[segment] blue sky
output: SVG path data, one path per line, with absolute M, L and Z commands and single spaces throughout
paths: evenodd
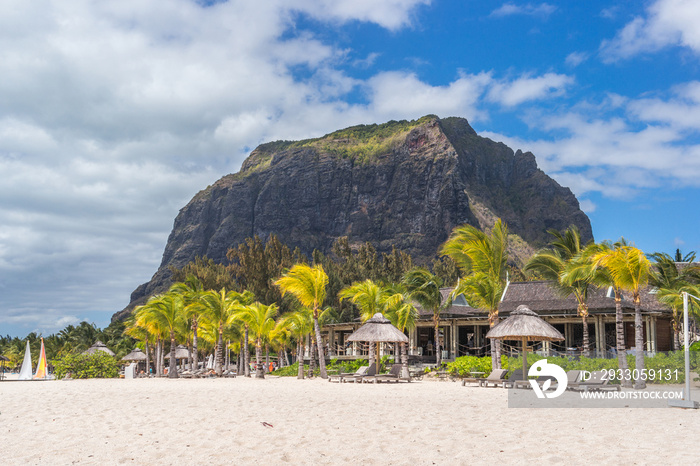
M 85 319 L 104 327 L 113 313 L 128 304 L 130 292 L 156 271 L 175 216 L 194 194 L 227 173 L 235 172 L 253 147 L 268 140 L 313 138 L 343 127 L 430 115 L 466 117 L 479 134 L 535 154 L 540 168 L 575 193 L 591 219 L 596 240 L 627 238 L 646 251 L 700 250 L 697 201 L 700 190 L 700 4 L 687 0 L 552 2 L 425 0 L 293 0 L 197 2 L 192 0 L 93 2 L 82 0 L 49 0 L 39 3 L 5 0 L 0 8 L 0 334 L 50 333 Z

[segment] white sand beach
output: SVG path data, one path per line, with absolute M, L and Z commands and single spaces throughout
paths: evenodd
M 406 384 L 337 384 L 318 379 L 300 381 L 293 378 L 170 380 L 166 379 L 49 381 L 43 382 L 0 382 L 0 460 L 5 464 L 363 464 L 417 465 L 432 464 L 536 464 L 541 462 L 564 464 L 696 464 L 700 449 L 696 439 L 700 426 L 700 411 L 671 409 L 508 409 L 506 389 L 465 387 L 458 383 L 425 381 Z

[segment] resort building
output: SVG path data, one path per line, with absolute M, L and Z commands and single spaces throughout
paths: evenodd
M 561 298 L 549 282 L 542 281 L 508 283 L 499 307 L 499 318 L 505 318 L 521 304 L 527 306 L 565 335 L 565 341 L 560 344 L 545 342 L 533 342 L 533 350 L 549 354 L 581 354 L 583 347 L 583 322 L 577 311 L 577 303 L 573 296 Z M 440 315 L 439 326 L 441 355 L 443 360 L 450 361 L 465 354 L 480 355 L 489 354 L 490 346 L 485 336 L 489 329 L 487 312 L 470 306 L 461 294 Z M 615 357 L 616 334 L 615 321 L 615 300 L 612 288 L 593 288 L 588 299 L 588 327 L 591 356 L 602 357 Z M 673 350 L 673 333 L 671 321 L 671 310 L 656 299 L 654 289 L 650 288 L 642 293 L 641 302 L 644 337 L 644 350 L 649 353 Z M 410 359 L 428 363 L 436 361 L 432 312 L 419 308 L 419 320 L 415 328 L 408 332 Z M 367 350 L 358 343 L 347 344 L 347 337 L 360 326 L 360 322 L 324 325 L 324 340 L 329 342 L 330 357 L 349 358 L 367 357 Z M 634 348 L 634 304 L 629 293 L 623 293 L 622 306 L 626 349 Z M 504 342 L 504 352 L 519 350 L 519 342 Z M 454 288 L 445 288 L 441 290 L 444 299 L 452 292 Z

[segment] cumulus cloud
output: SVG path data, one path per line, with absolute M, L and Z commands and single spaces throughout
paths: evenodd
M 541 76 L 533 77 L 528 75 L 518 78 L 512 81 L 505 81 L 494 83 L 490 89 L 487 97 L 492 101 L 500 103 L 508 107 L 515 106 L 525 102 L 559 95 L 564 92 L 566 88 L 574 83 L 574 78 L 566 75 L 551 73 L 547 73 Z
M 536 16 L 546 18 L 556 11 L 557 7 L 547 3 L 534 4 L 530 3 L 522 5 L 518 5 L 509 2 L 502 5 L 502 6 L 491 12 L 490 16 L 495 17 L 502 17 L 516 15 L 521 15 Z
M 640 98 L 633 99 L 612 95 L 600 103 L 588 103 L 554 113 L 530 113 L 529 124 L 548 135 L 544 138 L 528 140 L 495 133 L 483 133 L 492 139 L 505 142 L 511 147 L 533 152 L 537 156 L 538 165 L 561 184 L 570 187 L 578 197 L 595 191 L 611 198 L 630 199 L 640 191 L 670 184 L 677 186 L 700 186 L 700 146 L 688 138 L 689 131 L 697 133 L 700 113 L 699 84 L 692 82 L 677 88 L 668 100 Z
M 643 53 L 655 52 L 665 47 L 672 46 L 682 46 L 690 48 L 696 54 L 700 53 L 700 29 L 696 26 L 700 21 L 700 3 L 693 0 L 657 0 L 648 7 L 644 17 L 636 17 L 617 33 L 613 39 L 602 41 L 600 48 L 601 54 L 606 61 L 611 61 L 628 58 Z

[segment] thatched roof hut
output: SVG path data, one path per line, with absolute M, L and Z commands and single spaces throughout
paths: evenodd
M 559 341 L 564 340 L 564 336 L 554 327 L 542 319 L 533 311 L 524 305 L 520 305 L 511 313 L 509 317 L 499 323 L 495 326 L 487 333 L 486 338 L 505 340 L 522 340 L 523 374 L 523 378 L 527 380 L 527 341 Z
M 408 337 L 396 327 L 391 324 L 389 320 L 384 317 L 381 313 L 376 313 L 373 317 L 366 321 L 365 324 L 348 337 L 347 341 L 386 342 L 408 342 Z
M 106 353 L 110 355 L 110 356 L 114 356 L 115 354 L 113 351 L 108 348 L 105 344 L 98 340 L 92 346 L 82 353 L 82 354 L 89 355 L 94 354 L 98 351 L 101 351 Z
M 122 358 L 122 361 L 145 361 L 147 358 L 145 353 L 139 348 L 135 348 L 134 350 Z
M 487 333 L 486 337 L 491 339 L 514 340 L 521 340 L 525 338 L 532 341 L 559 341 L 564 340 L 563 335 L 554 327 L 539 317 L 537 313 L 533 311 L 525 305 L 520 305 L 512 312 L 510 316 L 496 325 Z
M 175 358 L 178 359 L 188 359 L 190 356 L 190 351 L 186 347 L 182 345 L 178 345 L 176 348 L 175 353 Z

